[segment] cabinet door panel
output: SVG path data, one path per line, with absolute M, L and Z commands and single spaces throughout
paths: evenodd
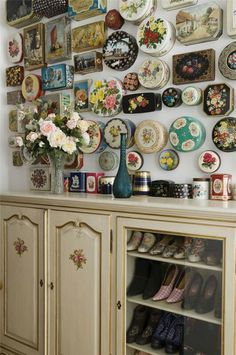
M 3 321 L 2 325 L 3 329 L 2 340 L 3 343 L 19 350 L 30 349 L 30 354 L 36 354 L 43 350 L 43 322 L 44 316 L 43 288 L 40 287 L 40 279 L 44 279 L 43 246 L 44 214 L 43 210 L 36 210 L 24 208 L 20 210 L 14 207 L 6 207 L 2 209 L 3 227 L 2 239 L 3 265 L 3 278 L 4 290 L 1 301 L 3 313 Z
M 50 248 L 50 276 L 49 280 L 51 284 L 50 291 L 50 309 L 50 354 L 71 355 L 97 355 L 109 353 L 109 267 L 109 231 L 109 217 L 84 214 L 54 212 L 51 217 L 50 238 L 49 242 Z M 51 341 L 55 337 L 55 345 Z

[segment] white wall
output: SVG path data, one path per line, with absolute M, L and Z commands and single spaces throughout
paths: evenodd
M 162 111 L 158 111 L 147 114 L 131 115 L 119 114 L 118 118 L 128 118 L 137 124 L 145 119 L 152 119 L 157 120 L 165 125 L 167 129 L 175 119 L 183 115 L 187 115 L 195 117 L 201 121 L 206 128 L 207 136 L 205 143 L 200 149 L 194 152 L 186 153 L 179 153 L 180 159 L 180 163 L 176 170 L 171 172 L 167 172 L 161 169 L 157 162 L 158 153 L 154 154 L 144 154 L 144 164 L 142 170 L 150 170 L 152 179 L 169 179 L 179 182 L 191 182 L 193 177 L 201 177 L 205 175 L 199 170 L 197 163 L 198 157 L 203 150 L 210 149 L 217 150 L 211 140 L 211 134 L 214 124 L 221 118 L 217 117 L 210 117 L 204 114 L 201 105 L 190 108 L 182 104 L 179 108 L 173 109 L 163 107 Z M 6 89 L 4 83 L 5 79 L 4 68 L 11 65 L 6 60 L 6 36 L 9 31 L 17 31 L 17 29 L 12 29 L 5 24 L 4 13 L 4 1 L 0 1 L 0 11 L 1 15 L 0 26 L 1 42 L 2 46 L 1 55 L 1 82 L 0 87 L 1 93 L 0 97 L 1 107 L 0 131 L 1 137 L 0 143 L 1 147 L 0 153 L 1 179 L 0 186 L 2 190 L 6 190 L 8 180 L 10 190 L 28 190 L 28 167 L 19 168 L 17 167 L 12 167 L 10 156 L 11 151 L 8 147 L 6 142 L 8 131 L 7 127 L 8 121 L 7 111 L 10 110 L 10 106 L 6 107 L 6 97 L 5 93 Z M 214 48 L 216 52 L 216 74 L 215 83 L 227 82 L 234 87 L 234 81 L 227 80 L 219 73 L 217 62 L 220 53 L 226 45 L 234 40 L 226 35 L 226 13 L 225 9 L 227 0 L 220 0 L 219 3 L 224 10 L 224 32 L 220 39 L 216 41 L 188 46 L 181 45 L 177 40 L 174 47 L 166 56 L 160 58 L 167 62 L 171 69 L 172 65 L 172 55 L 202 49 Z M 83 76 L 79 75 L 75 75 L 75 80 L 79 80 L 90 77 L 95 79 L 113 76 L 122 79 L 129 71 L 137 71 L 139 66 L 146 58 L 145 54 L 140 51 L 137 59 L 133 66 L 128 70 L 124 72 L 115 71 L 108 68 L 104 65 L 104 71 L 101 73 L 95 73 Z M 218 150 L 222 160 L 221 168 L 217 171 L 220 173 L 234 173 L 236 166 L 236 153 L 224 153 Z M 95 153 L 90 155 L 85 155 L 85 162 L 83 170 L 90 171 L 99 171 L 98 154 Z M 175 24 L 175 17 L 178 10 L 170 11 L 164 11 L 161 7 L 160 0 L 159 0 L 157 12 L 160 17 L 164 17 Z M 126 22 L 122 29 L 136 36 L 137 27 Z M 106 123 L 109 118 L 102 118 L 98 117 L 92 113 L 84 113 L 83 117 L 88 119 L 101 120 Z M 73 27 L 104 18 L 100 16 L 80 22 L 73 21 Z M 109 9 L 118 8 L 118 0 L 108 0 Z M 210 83 L 196 83 L 196 86 L 203 89 Z M 172 74 L 170 80 L 166 86 L 167 87 L 172 85 Z M 199 0 L 198 3 L 209 3 L 209 1 L 203 0 Z M 111 171 L 108 175 L 115 175 L 116 171 Z M 148 90 L 140 88 L 139 92 Z M 229 115 L 236 116 L 235 111 Z M 236 173 L 233 179 L 236 183 Z M 164 88 L 158 92 L 162 93 Z M 177 87 L 182 88 L 187 85 Z M 169 143 L 166 147 L 171 147 Z M 135 146 L 130 149 L 136 149 Z M 120 151 L 116 151 L 118 155 Z

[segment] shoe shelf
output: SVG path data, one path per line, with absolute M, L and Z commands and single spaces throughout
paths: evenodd
M 159 256 L 154 256 L 150 255 L 147 253 L 131 252 L 127 252 L 127 255 L 134 257 L 142 258 L 150 260 L 159 261 L 171 264 L 180 265 L 182 265 L 186 267 L 198 268 L 206 270 L 221 272 L 222 272 L 222 267 L 220 266 L 211 266 L 201 262 L 197 262 L 197 263 L 190 262 L 185 259 L 180 259 L 182 260 L 171 258 L 166 258 Z
M 214 324 L 221 325 L 221 319 L 216 318 L 214 315 L 214 311 L 205 314 L 201 314 L 197 313 L 193 310 L 185 310 L 180 307 L 181 302 L 172 304 L 168 303 L 165 301 L 159 301 L 145 300 L 140 296 L 133 296 L 131 297 L 127 297 L 127 301 L 133 303 L 137 304 L 141 304 L 152 308 L 156 308 L 164 311 L 173 313 L 200 320 L 210 323 Z
M 142 351 L 147 353 L 151 355 L 166 355 L 166 353 L 164 349 L 161 349 L 155 350 L 149 345 L 151 344 L 143 345 L 142 346 L 134 343 L 135 344 L 126 344 L 127 346 L 128 347 L 132 349 Z

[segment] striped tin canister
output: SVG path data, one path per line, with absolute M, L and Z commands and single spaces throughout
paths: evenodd
M 133 194 L 136 195 L 148 195 L 150 190 L 151 180 L 151 176 L 149 171 L 136 171 L 134 175 L 133 184 Z

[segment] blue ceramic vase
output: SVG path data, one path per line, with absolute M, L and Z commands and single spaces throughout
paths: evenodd
M 114 181 L 113 187 L 113 191 L 114 197 L 119 198 L 129 198 L 132 194 L 132 187 L 131 178 L 128 172 L 127 166 L 126 163 L 126 134 L 121 132 L 120 137 L 120 162 L 118 171 Z

